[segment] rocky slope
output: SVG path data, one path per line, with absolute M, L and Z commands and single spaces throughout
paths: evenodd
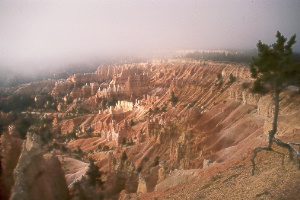
M 247 67 L 232 64 L 212 63 L 175 63 L 169 63 L 149 67 L 147 72 L 150 77 L 149 93 L 136 99 L 132 110 L 124 112 L 103 111 L 89 119 L 91 123 L 81 123 L 87 127 L 91 124 L 93 128 L 94 140 L 86 139 L 87 149 L 83 144 L 82 139 L 71 143 L 80 146 L 85 152 L 94 152 L 89 155 L 96 160 L 102 170 L 107 170 L 109 163 L 105 153 L 97 152 L 97 148 L 100 144 L 118 148 L 111 151 L 112 157 L 116 160 L 120 159 L 120 152 L 126 151 L 128 158 L 127 163 L 136 167 L 143 167 L 142 173 L 144 178 L 136 180 L 144 180 L 148 188 L 140 190 L 146 192 L 152 191 L 153 196 L 161 190 L 169 190 L 172 185 L 185 185 L 189 179 L 178 174 L 173 175 L 172 171 L 178 169 L 182 170 L 197 169 L 194 174 L 202 173 L 203 166 L 223 168 L 222 174 L 229 166 L 242 165 L 241 169 L 247 173 L 250 168 L 249 158 L 253 149 L 258 146 L 266 143 L 268 130 L 269 130 L 273 111 L 271 95 L 260 96 L 251 93 L 244 85 L 249 85 L 252 81 Z M 299 140 L 298 135 L 300 114 L 298 103 L 299 95 L 287 90 L 282 94 L 281 109 L 279 120 L 279 136 L 288 140 Z M 133 146 L 122 147 L 120 137 L 135 142 Z M 154 166 L 153 164 L 157 158 L 164 163 L 164 167 Z M 170 101 L 171 97 L 172 91 L 179 100 L 175 103 Z M 168 177 L 172 183 L 164 183 L 164 177 Z M 218 171 L 216 170 L 207 176 L 216 176 Z M 136 122 L 133 126 L 127 125 L 130 120 Z M 230 73 L 235 77 L 234 81 L 230 81 Z M 195 175 L 188 175 L 195 180 Z M 221 79 L 216 78 L 221 73 Z M 185 180 L 182 184 L 180 179 Z M 189 173 L 185 171 L 181 174 Z
M 108 199 L 221 199 L 251 199 L 255 198 L 274 199 L 295 199 L 300 195 L 297 189 L 300 173 L 296 165 L 286 159 L 282 166 L 280 155 L 263 152 L 257 158 L 258 171 L 255 176 L 250 176 L 251 168 L 250 158 L 254 148 L 267 142 L 267 133 L 271 126 L 273 107 L 271 93 L 261 96 L 250 92 L 249 87 L 253 81 L 247 66 L 212 62 L 194 62 L 183 60 L 174 60 L 169 62 L 147 63 L 105 67 L 101 67 L 94 73 L 72 76 L 67 80 L 61 80 L 54 85 L 51 94 L 59 107 L 58 112 L 43 112 L 33 113 L 53 117 L 52 130 L 58 144 L 67 148 L 67 152 L 58 151 L 69 188 L 77 181 L 81 180 L 88 168 L 88 159 L 92 158 L 103 173 L 104 189 L 101 193 Z M 299 93 L 287 89 L 281 95 L 278 129 L 278 137 L 286 141 L 300 141 L 300 126 Z M 276 148 L 279 152 L 288 153 L 280 148 Z

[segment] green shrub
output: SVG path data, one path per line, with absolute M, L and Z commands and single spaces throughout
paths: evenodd
M 132 118 L 130 121 L 130 126 L 132 126 L 136 125 L 136 123 Z
M 176 97 L 174 91 L 172 91 L 170 101 L 173 103 L 177 103 L 178 99 L 177 95 Z
M 167 112 L 166 108 L 167 110 L 167 104 L 164 103 L 162 106 L 161 111 L 163 112 Z
M 126 142 L 126 137 L 123 137 L 122 140 L 122 145 L 125 145 L 127 141 Z
M 106 144 L 103 148 L 103 151 L 108 151 L 109 149 L 109 148 Z
M 159 113 L 160 111 L 161 110 L 157 107 L 155 107 L 155 113 Z
M 245 82 L 242 83 L 242 88 L 245 89 L 249 88 L 249 83 Z
M 236 80 L 236 76 L 235 78 L 231 73 L 229 77 L 229 82 L 232 83 Z
M 126 153 L 125 150 L 122 154 L 121 159 L 122 161 L 126 161 L 128 158 Z

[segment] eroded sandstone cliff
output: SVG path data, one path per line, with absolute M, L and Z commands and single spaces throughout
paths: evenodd
M 225 197 L 252 199 L 257 195 L 277 198 L 281 197 L 274 185 L 266 183 L 268 174 L 280 177 L 286 172 L 290 174 L 283 179 L 296 187 L 296 183 L 291 177 L 299 177 L 299 172 L 293 171 L 296 167 L 290 163 L 285 163 L 282 168 L 279 159 L 263 153 L 258 159 L 258 165 L 267 171 L 261 172 L 257 180 L 249 175 L 251 165 L 249 159 L 254 148 L 267 142 L 267 133 L 271 126 L 273 111 L 272 94 L 268 93 L 264 96 L 251 93 L 250 86 L 253 81 L 247 66 L 236 64 L 209 62 L 194 62 L 178 59 L 170 62 L 131 64 L 101 67 L 94 73 L 75 75 L 56 83 L 51 94 L 60 102 L 61 108 L 58 113 L 44 113 L 55 117 L 53 124 L 58 143 L 66 148 L 66 152 L 59 151 L 69 188 L 86 175 L 88 159 L 92 159 L 103 173 L 104 191 L 98 187 L 95 191 L 106 194 L 108 198 L 117 198 L 121 191 L 120 199 L 164 199 L 169 196 L 175 199 L 182 199 L 188 196 L 192 199 L 217 197 L 223 199 L 225 195 L 217 194 L 218 187 L 227 192 Z M 300 141 L 299 130 L 300 111 L 298 102 L 300 98 L 297 92 L 286 90 L 280 96 L 281 101 L 278 125 L 278 137 L 287 140 Z M 38 152 L 34 153 L 23 148 L 21 158 L 28 155 L 37 156 L 41 167 L 47 162 Z M 255 186 L 260 180 L 266 184 L 265 193 Z M 298 194 L 289 192 L 288 187 L 284 186 L 280 191 L 294 197 Z M 230 189 L 238 189 L 238 194 L 229 193 Z M 21 180 L 19 189 L 23 187 L 30 193 Z M 266 165 L 272 165 L 276 171 L 267 168 Z M 240 189 L 247 186 L 247 180 L 251 189 Z M 30 167 L 28 163 L 17 167 Z M 38 170 L 41 175 L 48 171 Z M 15 195 L 20 194 L 17 186 Z M 239 184 L 235 185 L 233 180 L 237 180 Z M 43 182 L 44 178 L 38 180 Z
M 70 199 L 69 193 L 63 171 L 62 171 L 60 162 L 54 154 L 45 159 L 43 156 L 43 151 L 41 147 L 41 142 L 39 136 L 38 136 L 32 132 L 27 132 L 27 141 L 24 141 L 21 154 L 19 158 L 18 163 L 14 171 L 14 175 L 15 183 L 13 187 L 10 199 L 14 200 L 49 199 L 47 200 L 60 199 Z

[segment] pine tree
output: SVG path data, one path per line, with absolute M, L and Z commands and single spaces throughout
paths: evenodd
M 97 183 L 101 188 L 103 185 L 103 181 L 102 183 L 101 177 L 102 173 L 99 171 L 99 167 L 95 165 L 93 160 L 91 158 L 89 168 L 86 174 L 87 174 L 89 182 L 90 185 L 94 187 L 96 186 Z
M 280 146 L 288 149 L 290 153 L 290 158 L 293 158 L 293 152 L 296 153 L 298 160 L 300 169 L 300 152 L 293 147 L 294 144 L 300 146 L 300 143 L 287 143 L 280 140 L 275 137 L 277 130 L 277 125 L 279 110 L 279 97 L 280 93 L 283 89 L 289 85 L 293 84 L 297 84 L 297 79 L 300 73 L 300 67 L 299 63 L 295 63 L 292 59 L 293 53 L 292 47 L 296 42 L 296 35 L 292 36 L 286 44 L 287 39 L 278 31 L 276 35 L 277 41 L 270 46 L 259 41 L 257 45 L 258 51 L 258 56 L 254 58 L 250 68 L 251 73 L 252 77 L 256 79 L 253 85 L 253 91 L 258 92 L 262 91 L 264 85 L 269 85 L 272 90 L 274 98 L 274 112 L 272 126 L 272 130 L 269 131 L 269 136 L 268 145 L 259 147 L 254 149 L 254 153 L 251 159 L 253 166 L 252 175 L 254 175 L 255 167 L 255 158 L 258 152 L 264 150 L 268 151 L 272 151 L 283 155 L 283 154 L 272 149 L 273 142 Z

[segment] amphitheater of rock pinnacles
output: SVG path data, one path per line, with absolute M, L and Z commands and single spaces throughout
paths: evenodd
M 272 125 L 273 107 L 271 94 L 263 95 L 254 94 L 242 87 L 242 83 L 253 83 L 248 67 L 240 64 L 227 64 L 215 62 L 196 62 L 181 60 L 171 60 L 167 62 L 155 62 L 109 66 L 100 66 L 94 73 L 76 74 L 57 81 L 48 80 L 21 86 L 17 92 L 34 94 L 35 105 L 46 106 L 51 102 L 46 102 L 42 94 L 33 92 L 42 90 L 53 97 L 57 111 L 45 112 L 41 109 L 30 113 L 44 120 L 51 119 L 53 139 L 48 143 L 59 147 L 48 153 L 40 144 L 40 140 L 32 131 L 27 133 L 27 138 L 25 142 L 17 138 L 19 132 L 14 125 L 9 126 L 9 132 L 2 136 L 3 169 L 7 175 L 3 179 L 11 195 L 11 199 L 68 199 L 77 192 L 72 189 L 77 181 L 86 182 L 89 168 L 89 159 L 92 159 L 103 173 L 102 178 L 105 186 L 103 190 L 98 187 L 95 191 L 108 193 L 115 191 L 119 199 L 155 199 L 158 194 L 162 197 L 176 195 L 184 197 L 179 188 L 181 187 L 194 198 L 204 192 L 209 197 L 221 198 L 220 194 L 210 193 L 217 187 L 233 189 L 239 185 L 227 185 L 238 179 L 240 185 L 247 185 L 259 195 L 252 178 L 243 178 L 243 174 L 250 172 L 249 158 L 254 147 L 267 141 L 269 131 Z M 279 135 L 288 138 L 295 138 L 299 132 L 299 112 L 298 97 L 292 90 L 286 90 L 282 95 L 281 111 L 278 128 Z M 284 171 L 274 159 L 272 161 L 278 171 L 261 171 L 263 177 L 268 173 L 282 176 Z M 285 170 L 290 170 L 295 177 L 299 176 L 296 171 L 292 171 L 293 165 L 285 164 Z M 238 192 L 250 199 L 254 193 Z M 261 159 L 269 160 L 270 154 L 264 154 Z M 114 100 L 112 105 L 105 104 L 104 100 Z M 75 137 L 61 139 L 74 132 Z M 122 183 L 121 190 L 117 190 L 117 183 Z M 235 77 L 234 83 L 229 81 L 231 75 Z M 172 101 L 172 94 L 176 96 L 176 101 Z M 1 113 L 5 118 L 10 114 Z M 221 81 L 216 77 L 221 73 Z M 83 152 L 79 157 L 78 149 Z M 263 166 L 263 161 L 259 161 L 259 165 Z M 292 181 L 286 176 L 285 181 Z M 79 108 L 84 108 L 81 114 Z M 295 98 L 290 101 L 287 97 Z M 68 149 L 62 152 L 62 148 Z

